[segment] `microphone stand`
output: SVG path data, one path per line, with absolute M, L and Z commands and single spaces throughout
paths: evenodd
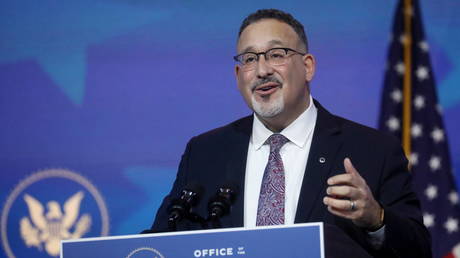
M 227 187 L 220 187 L 215 197 L 211 199 L 208 205 L 208 209 L 209 213 L 208 221 L 210 221 L 212 225 L 212 228 L 221 228 L 222 226 L 220 220 L 220 218 L 229 213 L 234 199 L 234 192 L 231 188 Z

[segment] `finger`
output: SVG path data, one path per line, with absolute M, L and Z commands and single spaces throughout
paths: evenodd
M 332 186 L 328 187 L 326 191 L 328 195 L 330 195 L 331 197 L 338 198 L 336 197 L 342 198 L 357 199 L 358 195 L 358 192 L 356 188 L 351 186 L 344 185 L 341 185 L 337 186 Z
M 363 179 L 358 171 L 353 165 L 350 159 L 348 157 L 344 159 L 344 166 L 347 174 L 351 174 L 354 181 L 354 185 L 358 187 L 362 187 L 363 185 L 367 185 L 365 180 Z
M 327 196 L 323 198 L 323 200 L 324 204 L 335 209 L 343 211 L 351 211 L 351 204 L 350 200 L 338 199 Z M 358 208 L 356 206 L 354 207 Z M 356 201 L 355 204 L 356 205 Z
M 350 174 L 345 173 L 343 174 L 336 175 L 332 177 L 330 177 L 327 181 L 327 183 L 330 185 L 335 185 L 339 184 L 352 185 L 353 180 L 353 176 Z
M 359 175 L 359 172 L 356 170 L 351 161 L 347 156 L 344 160 L 344 163 L 345 171 L 350 174 L 355 175 Z
M 355 215 L 353 211 L 339 210 L 334 208 L 330 206 L 327 207 L 327 208 L 329 212 L 330 212 L 335 215 L 346 218 L 350 219 L 354 219 Z

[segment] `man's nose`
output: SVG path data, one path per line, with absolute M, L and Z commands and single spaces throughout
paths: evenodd
M 257 76 L 260 78 L 264 78 L 272 74 L 273 74 L 273 68 L 266 60 L 264 55 L 260 55 L 257 63 L 256 68 Z

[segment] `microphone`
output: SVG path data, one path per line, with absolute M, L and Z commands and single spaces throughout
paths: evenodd
M 197 215 L 192 213 L 192 207 L 196 205 L 199 201 L 199 199 L 203 191 L 202 187 L 194 183 L 190 183 L 182 190 L 180 198 L 172 200 L 172 202 L 168 210 L 169 211 L 168 226 L 170 230 L 175 231 L 177 222 L 181 221 L 183 218 L 187 218 L 191 217 L 195 220 L 201 220 Z
M 208 220 L 212 221 L 214 227 L 221 227 L 219 222 L 220 218 L 230 213 L 232 205 L 235 199 L 237 193 L 236 189 L 238 189 L 230 183 L 219 188 L 215 196 L 211 198 L 208 204 L 208 209 L 209 215 Z

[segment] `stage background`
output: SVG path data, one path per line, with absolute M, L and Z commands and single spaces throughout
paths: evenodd
M 259 8 L 278 8 L 290 12 L 303 23 L 310 41 L 310 49 L 317 59 L 317 73 L 311 85 L 313 96 L 332 112 L 372 127 L 377 125 L 387 50 L 391 37 L 390 33 L 396 1 L 337 0 L 321 1 L 209 1 L 87 0 L 73 1 L 31 0 L 19 1 L 7 0 L 0 3 L 0 193 L 2 215 L 2 257 L 7 249 L 18 257 L 50 257 L 51 239 L 28 247 L 20 233 L 20 224 L 42 205 L 35 214 L 45 214 L 48 222 L 67 216 L 65 206 L 80 207 L 78 216 L 89 215 L 92 221 L 83 236 L 134 234 L 150 226 L 160 202 L 171 186 L 180 157 L 190 137 L 225 124 L 250 113 L 237 91 L 234 73 L 235 42 L 240 23 L 247 14 Z M 421 7 L 441 104 L 444 110 L 444 116 L 457 182 L 460 177 L 460 121 L 460 16 L 460 2 L 448 0 L 421 0 Z M 32 208 L 24 200 L 27 193 L 41 204 Z M 69 199 L 80 191 L 85 197 L 71 205 Z M 73 232 L 80 221 L 74 220 L 68 231 Z M 59 209 L 53 208 L 53 201 L 57 201 Z

